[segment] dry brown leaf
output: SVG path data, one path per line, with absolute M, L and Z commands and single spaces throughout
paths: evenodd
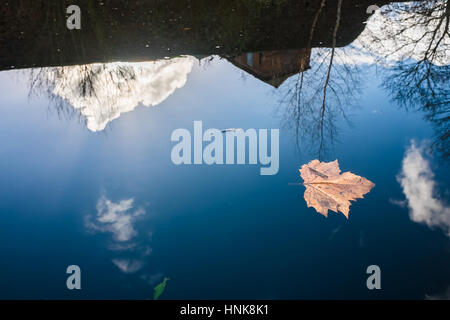
M 318 212 L 326 217 L 328 216 L 328 209 L 336 212 L 340 211 L 348 218 L 351 203 L 350 200 L 355 200 L 361 198 L 373 188 L 375 184 L 364 178 L 356 175 L 350 172 L 345 172 L 340 174 L 339 164 L 337 160 L 327 163 L 314 160 L 309 163 L 302 166 L 300 170 L 300 174 L 303 179 L 306 189 L 304 195 L 308 207 L 312 207 Z

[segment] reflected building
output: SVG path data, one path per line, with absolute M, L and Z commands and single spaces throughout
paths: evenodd
M 303 48 L 304 49 L 290 50 L 276 50 L 256 52 L 246 53 L 228 59 L 232 64 L 248 73 L 262 81 L 267 83 L 276 88 L 283 84 L 286 79 L 300 72 L 307 71 L 310 67 L 310 62 L 311 48 L 307 49 Z

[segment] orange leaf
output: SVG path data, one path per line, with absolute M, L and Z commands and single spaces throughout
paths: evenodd
M 313 207 L 319 213 L 327 217 L 329 209 L 335 212 L 342 212 L 348 218 L 351 202 L 351 200 L 355 201 L 356 199 L 361 198 L 373 188 L 375 184 L 364 178 L 349 172 L 340 173 L 339 164 L 337 160 L 327 163 L 314 160 L 309 163 L 302 166 L 300 170 L 300 174 L 303 179 L 306 189 L 304 195 L 308 207 Z

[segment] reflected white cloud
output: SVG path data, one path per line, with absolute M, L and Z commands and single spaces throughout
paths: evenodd
M 144 261 L 151 253 L 151 249 L 148 242 L 150 236 L 139 239 L 137 239 L 138 233 L 135 227 L 135 224 L 138 218 L 146 214 L 145 210 L 141 208 L 134 208 L 134 198 L 122 200 L 116 203 L 103 196 L 98 199 L 96 207 L 97 211 L 95 216 L 90 215 L 85 217 L 85 225 L 88 230 L 94 232 L 111 233 L 114 241 L 108 245 L 109 249 L 115 252 L 120 256 L 112 259 L 113 264 L 119 268 L 122 272 L 130 274 L 139 271 L 145 265 Z
M 127 273 L 134 273 L 140 270 L 143 266 L 143 262 L 139 260 L 129 259 L 113 259 L 112 261 L 122 272 Z
M 402 208 L 406 208 L 408 204 L 406 200 L 402 200 L 394 199 L 390 198 L 389 201 L 392 204 Z
M 81 115 L 85 117 L 87 128 L 94 132 L 104 130 L 108 123 L 120 117 L 121 114 L 134 110 L 138 105 L 155 106 L 167 99 L 175 90 L 183 87 L 187 80 L 187 75 L 191 72 L 195 59 L 191 57 L 181 57 L 171 59 L 139 63 L 120 63 L 96 64 L 51 68 L 46 71 L 46 77 L 44 81 L 50 84 L 52 94 L 66 101 L 75 109 L 80 111 Z
M 118 203 L 115 203 L 103 196 L 97 201 L 97 213 L 95 221 L 90 221 L 92 220 L 90 216 L 87 217 L 86 222 L 86 227 L 91 230 L 103 232 L 110 232 L 113 234 L 116 241 L 123 242 L 130 240 L 138 234 L 133 225 L 136 217 L 146 214 L 142 207 L 132 212 L 134 199 L 123 200 Z
M 401 172 L 397 178 L 401 185 L 407 201 L 410 217 L 412 221 L 425 224 L 430 227 L 438 227 L 442 229 L 450 236 L 450 207 L 439 198 L 436 188 L 436 183 L 434 179 L 434 175 L 430 167 L 429 161 L 424 156 L 424 146 L 418 146 L 413 140 L 406 153 L 402 163 L 402 168 Z
M 162 273 L 158 273 L 154 274 L 143 274 L 139 277 L 149 285 L 153 285 L 157 283 L 160 283 L 164 277 L 164 274 Z

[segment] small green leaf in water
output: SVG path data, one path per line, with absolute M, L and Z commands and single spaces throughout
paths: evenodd
M 165 289 L 166 288 L 166 284 L 169 279 L 170 278 L 164 278 L 163 282 L 162 282 L 155 287 L 154 290 L 154 300 L 156 300 L 161 296 Z

